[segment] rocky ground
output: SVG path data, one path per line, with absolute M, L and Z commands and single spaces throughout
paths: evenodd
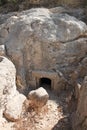
M 84 14 L 84 10 L 80 9 L 75 9 L 59 7 L 50 9 L 40 8 L 34 8 L 30 10 L 14 13 L 9 13 L 8 15 L 4 14 L 0 14 L 0 129 L 3 130 L 64 130 L 71 130 L 71 123 L 73 130 L 87 130 L 87 66 L 87 25 L 85 21 L 86 15 Z M 30 100 L 26 100 L 28 92 L 29 93 L 28 89 L 33 87 L 36 88 L 42 86 L 43 83 L 49 84 L 56 93 L 57 91 L 57 95 L 51 90 L 47 90 L 49 94 L 49 99 L 46 105 L 40 109 L 35 109 L 35 107 L 30 104 Z M 27 90 L 26 96 L 19 93 L 23 93 Z M 78 99 L 78 104 L 77 102 L 75 99 Z M 70 115 L 74 112 L 73 116 Z M 45 79 L 44 83 L 42 79 Z M 71 116 L 72 118 L 72 124 L 71 121 Z M 49 81 L 50 79 L 50 85 Z
M 34 111 L 34 109 L 30 108 L 26 112 L 22 114 L 22 118 L 18 121 L 16 123 L 12 123 L 8 122 L 9 123 L 4 123 L 2 127 L 0 127 L 3 130 L 8 130 L 6 129 L 13 130 L 71 130 L 70 116 L 71 112 L 70 114 L 71 107 L 74 110 L 72 106 L 72 98 L 69 92 L 65 91 L 64 91 L 58 96 L 54 94 L 51 90 L 48 90 L 48 92 L 50 96 L 50 97 L 47 104 L 43 107 L 41 111 Z

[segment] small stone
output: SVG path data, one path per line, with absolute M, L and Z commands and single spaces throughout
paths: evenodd
M 28 95 L 29 100 L 31 100 L 31 103 L 35 106 L 40 108 L 44 106 L 44 104 L 45 106 L 49 98 L 49 96 L 47 92 L 44 88 L 41 87 L 37 89 L 30 92 Z

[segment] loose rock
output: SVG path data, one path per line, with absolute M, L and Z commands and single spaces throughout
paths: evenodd
M 13 99 L 9 100 L 7 104 L 4 112 L 4 116 L 11 121 L 16 121 L 20 119 L 20 114 L 21 116 L 23 104 L 26 98 L 24 95 L 20 94 L 17 95 L 11 98 Z
M 28 94 L 28 97 L 31 102 L 35 107 L 39 107 L 40 108 L 44 106 L 44 104 L 45 106 L 49 98 L 49 96 L 45 89 L 41 87 L 37 89 L 32 91 Z

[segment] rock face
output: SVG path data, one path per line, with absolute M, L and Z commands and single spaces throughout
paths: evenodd
M 73 130 L 83 130 L 87 129 L 87 75 L 84 79 L 80 92 L 80 94 L 78 102 L 77 109 L 73 116 L 73 121 L 72 122 L 73 126 Z
M 11 61 L 6 58 L 2 56 L 0 56 L 0 120 L 3 116 L 3 112 L 5 111 L 5 113 L 6 117 L 12 121 L 16 119 L 19 119 L 19 116 L 22 111 L 22 105 L 25 99 L 25 96 L 22 95 L 18 93 L 18 91 L 16 89 L 16 85 L 15 81 L 16 75 L 16 70 L 14 65 Z M 9 117 L 6 116 L 9 115 Z M 18 105 L 17 103 L 18 101 Z
M 6 99 L 7 101 L 10 97 L 10 95 L 13 96 L 16 92 L 16 88 L 15 81 L 16 71 L 15 67 L 12 62 L 8 60 L 8 59 L 4 57 L 0 57 L 0 85 L 1 83 L 0 87 L 1 85 L 0 90 L 0 100 L 1 98 L 0 102 L 0 106 L 1 108 L 5 105 Z
M 17 69 L 17 84 L 19 87 L 26 86 L 31 86 L 35 88 L 40 85 L 41 78 L 48 78 L 51 80 L 51 84 L 50 84 L 52 88 L 58 90 L 58 86 L 60 81 L 61 81 L 61 77 L 65 81 L 62 83 L 67 83 L 65 82 L 70 80 L 74 81 L 72 76 L 75 71 L 77 71 L 79 78 L 84 76 L 86 73 L 87 68 L 85 68 L 86 60 L 83 59 L 86 57 L 87 47 L 87 40 L 86 36 L 87 28 L 86 24 L 72 16 L 68 15 L 62 8 L 60 12 L 58 8 L 57 7 L 57 11 L 45 9 L 46 8 L 36 8 L 38 9 L 33 9 L 19 13 L 16 15 L 12 16 L 6 20 L 6 22 L 0 26 L 0 43 L 5 45 L 6 46 L 7 54 L 11 60 L 12 60 L 15 65 Z M 61 89 L 64 84 L 62 85 L 61 83 Z M 82 63 L 85 62 L 85 64 Z
M 32 91 L 28 94 L 28 97 L 32 104 L 36 107 L 41 108 L 45 105 L 46 105 L 47 102 L 49 98 L 49 96 L 45 89 L 41 87 L 37 89 Z

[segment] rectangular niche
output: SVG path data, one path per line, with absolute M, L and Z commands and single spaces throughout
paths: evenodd
M 40 71 L 32 71 L 32 76 L 35 80 L 36 83 L 35 84 L 37 85 L 33 86 L 36 88 L 43 87 L 46 89 L 55 89 L 56 86 L 57 88 L 57 82 L 58 76 L 56 72 L 52 72 Z

